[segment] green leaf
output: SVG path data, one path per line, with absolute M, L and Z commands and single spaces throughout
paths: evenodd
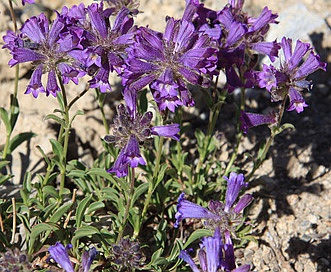
M 188 247 L 190 244 L 199 239 L 206 236 L 210 236 L 212 235 L 212 231 L 211 230 L 203 229 L 198 229 L 193 232 L 187 240 L 184 245 L 184 249 Z
M 282 132 L 287 129 L 295 130 L 295 128 L 293 124 L 289 123 L 284 123 L 282 126 L 277 129 L 276 127 L 272 129 L 272 132 L 274 135 L 275 136 L 281 133 Z
M 165 174 L 165 170 L 166 171 L 168 166 L 166 165 L 168 164 L 163 164 L 161 167 L 161 168 L 158 173 L 157 177 L 157 181 L 155 185 L 155 189 L 157 187 L 159 183 L 163 180 Z
M 56 212 L 49 218 L 49 222 L 53 222 L 55 223 L 59 221 L 60 221 L 61 217 L 69 210 L 72 205 L 72 202 L 70 201 L 64 204 L 56 210 Z
M 70 124 L 74 121 L 77 116 L 84 115 L 84 111 L 80 110 L 77 110 L 75 114 L 73 116 L 71 120 Z
M 0 108 L 0 116 L 4 123 L 6 128 L 7 133 L 11 134 L 12 131 L 11 124 L 10 124 L 8 112 L 4 108 Z
M 30 171 L 26 171 L 24 175 L 23 186 L 23 190 L 25 190 L 29 193 L 31 192 L 32 188 L 31 181 L 31 177 L 32 179 L 31 173 Z
M 11 175 L 4 175 L 0 174 L 0 185 L 4 183 L 13 177 L 15 176 Z
M 33 227 L 30 236 L 30 247 L 33 251 L 35 241 L 39 236 L 41 234 L 45 232 L 50 232 L 54 231 L 59 230 L 59 226 L 54 223 L 49 222 L 47 223 L 40 223 Z
M 86 212 L 86 214 L 91 214 L 100 209 L 104 208 L 105 206 L 105 204 L 103 202 L 99 201 L 97 202 L 91 203 L 91 204 L 88 208 Z
M 199 89 L 202 90 L 203 94 L 204 92 L 203 98 L 209 109 L 212 109 L 213 105 L 213 100 L 209 89 L 201 88 Z
M 44 215 L 42 217 L 45 221 L 48 220 L 48 219 L 50 215 L 57 206 L 57 202 L 55 200 L 54 202 L 50 204 L 46 207 L 43 210 Z
M 96 175 L 104 178 L 110 180 L 115 183 L 116 181 L 113 176 L 104 169 L 100 168 L 93 168 L 88 171 L 87 172 L 88 175 Z
M 5 161 L 0 161 L 0 169 L 2 169 L 2 168 L 10 163 L 10 161 L 7 161 L 3 160 Z
M 50 161 L 48 157 L 45 153 L 43 149 L 42 150 L 41 146 L 37 145 L 36 147 L 43 157 L 47 164 L 48 165 L 50 165 Z
M 15 126 L 20 112 L 17 98 L 12 94 L 10 96 L 10 113 L 11 111 L 10 120 L 11 127 L 13 130 Z
M 162 254 L 164 249 L 163 248 L 159 248 L 159 249 L 155 251 L 151 258 L 151 260 L 146 269 L 151 269 L 156 266 L 160 265 L 168 263 L 167 262 L 167 260 L 163 257 L 161 257 Z
M 30 234 L 31 232 L 31 228 L 29 220 L 25 214 L 23 214 L 20 212 L 21 213 L 17 213 L 17 216 L 23 224 L 25 228 L 28 232 L 27 234 Z
M 10 140 L 9 147 L 9 153 L 13 152 L 17 147 L 25 141 L 27 141 L 31 139 L 31 138 L 36 136 L 37 134 L 30 132 L 24 132 L 17 135 Z
M 50 120 L 48 119 L 54 120 L 54 121 L 62 126 L 65 126 L 65 120 L 62 118 L 54 114 L 49 114 L 45 116 L 44 119 L 45 120 Z
M 93 195 L 92 194 L 86 197 L 81 201 L 79 203 L 77 207 L 76 214 L 76 227 L 79 228 L 81 227 L 82 221 L 88 206 L 91 200 Z
M 50 142 L 52 146 L 53 153 L 58 157 L 60 161 L 62 161 L 63 153 L 63 148 L 61 144 L 56 140 L 54 139 L 50 139 Z
M 148 190 L 148 188 L 149 184 L 147 183 L 142 183 L 142 184 L 138 186 L 139 187 L 135 189 L 132 199 L 132 205 L 134 205 L 134 204 L 139 197 Z
M 11 246 L 9 242 L 7 240 L 5 236 L 1 230 L 0 233 L 0 242 L 4 245 L 6 246 L 4 247 L 10 247 Z
M 100 234 L 99 230 L 96 228 L 92 226 L 83 226 L 79 228 L 75 231 L 75 232 L 73 237 L 71 241 L 72 244 L 75 245 L 77 240 L 78 240 L 83 237 L 90 237 L 95 234 Z
M 48 185 L 44 187 L 43 186 L 42 190 L 46 197 L 47 196 L 53 196 L 55 198 L 59 198 L 59 193 L 53 186 L 49 185 Z
M 113 188 L 109 187 L 105 187 L 104 189 L 103 187 L 101 191 L 102 195 L 102 199 L 111 200 L 113 200 L 115 203 L 118 202 L 118 192 Z

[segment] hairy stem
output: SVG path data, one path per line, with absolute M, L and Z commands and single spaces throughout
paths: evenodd
M 119 232 L 116 243 L 120 243 L 119 242 L 123 236 L 124 231 L 127 223 L 128 217 L 132 203 L 133 194 L 134 192 L 135 176 L 135 172 L 134 168 L 130 168 L 131 170 L 131 175 L 128 176 L 128 177 L 130 184 L 129 191 L 127 197 L 126 206 L 124 214 L 121 228 L 119 231 Z
M 66 172 L 67 154 L 69 141 L 70 131 L 70 124 L 69 109 L 67 100 L 66 91 L 62 81 L 62 79 L 60 75 L 58 75 L 58 80 L 59 80 L 62 93 L 63 103 L 63 111 L 64 125 L 61 126 L 61 132 L 65 135 L 59 135 L 60 139 L 59 139 L 62 144 L 63 142 L 63 149 L 60 173 L 61 175 L 60 187 L 59 192 L 60 197 L 62 200 L 62 196 L 63 192 L 65 186 Z M 63 140 L 62 142 L 62 138 L 63 136 Z
M 276 133 L 272 131 L 271 134 L 264 147 L 260 157 L 259 158 L 255 163 L 252 170 L 246 178 L 245 181 L 248 182 L 253 176 L 256 171 L 262 164 L 266 158 L 266 157 L 271 146 L 277 133 Z M 286 103 L 286 99 L 285 98 L 282 102 L 276 126 L 274 131 L 280 130 L 282 118 L 285 110 Z

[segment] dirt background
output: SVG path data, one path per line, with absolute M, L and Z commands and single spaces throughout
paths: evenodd
M 330 69 L 325 73 L 318 72 L 311 77 L 314 82 L 314 89 L 305 95 L 309 107 L 300 115 L 293 112 L 285 114 L 284 120 L 295 124 L 296 130 L 287 130 L 277 137 L 266 161 L 258 172 L 249 190 L 255 197 L 255 204 L 249 217 L 254 226 L 254 233 L 259 243 L 251 243 L 244 249 L 237 250 L 238 258 L 244 263 L 251 263 L 254 271 L 331 271 L 331 242 L 330 238 L 331 224 L 331 175 L 330 171 L 331 153 L 331 94 L 330 90 L 331 82 Z M 40 96 L 37 100 L 30 95 L 23 95 L 28 82 L 31 67 L 23 64 L 20 70 L 19 97 L 21 112 L 14 134 L 31 131 L 39 134 L 13 153 L 12 171 L 15 176 L 13 183 L 0 187 L 0 198 L 9 198 L 17 192 L 25 171 L 30 170 L 33 176 L 45 169 L 36 145 L 40 145 L 46 153 L 52 151 L 48 139 L 56 137 L 56 130 L 50 121 L 43 118 L 55 109 L 57 104 L 56 98 Z M 245 5 L 246 11 L 257 16 L 264 6 L 268 5 L 272 11 L 279 14 L 280 24 L 272 27 L 269 39 L 286 36 L 313 43 L 324 62 L 331 62 L 331 0 L 280 0 L 276 1 L 258 0 L 248 0 Z M 96 154 L 103 150 L 100 139 L 105 134 L 97 104 L 94 100 L 95 95 L 92 91 L 77 103 L 73 110 L 84 109 L 85 115 L 77 118 L 73 125 L 75 130 L 71 140 L 69 153 L 71 158 L 79 158 L 88 165 Z M 140 10 L 145 11 L 138 16 L 136 21 L 138 25 L 147 25 L 156 30 L 162 31 L 165 25 L 165 15 L 181 17 L 185 0 L 141 0 Z M 9 94 L 13 92 L 14 70 L 7 66 L 10 56 L 7 51 L 0 51 L 0 106 L 8 109 Z M 65 4 L 69 6 L 81 2 L 70 0 L 38 1 L 36 5 L 17 6 L 15 10 L 19 23 L 23 22 L 32 15 L 42 12 L 50 13 L 54 9 L 59 9 Z M 221 159 L 227 160 L 234 138 L 234 132 L 230 125 L 224 122 L 217 125 L 222 136 L 222 146 Z M 248 134 L 244 141 L 241 151 L 256 152 L 256 144 L 268 134 L 266 128 L 258 128 Z M 0 33 L 2 37 L 12 27 L 6 1 L 0 1 Z M 265 110 L 272 106 L 265 95 L 252 93 L 247 102 L 250 107 Z M 190 110 L 190 121 L 193 127 L 203 127 L 201 120 L 205 119 L 205 110 L 198 105 L 196 109 Z M 120 93 L 115 91 L 108 99 L 105 111 L 111 123 L 114 108 L 120 98 Z M 84 83 L 77 86 L 69 85 L 69 99 L 85 89 Z M 205 5 L 214 9 L 221 9 L 227 1 L 207 0 Z M 226 112 L 221 118 L 231 121 L 234 97 L 226 107 Z M 246 170 L 251 166 L 243 154 L 240 165 Z M 0 125 L 0 145 L 4 145 L 5 133 L 3 125 Z M 85 0 L 85 4 L 92 3 Z

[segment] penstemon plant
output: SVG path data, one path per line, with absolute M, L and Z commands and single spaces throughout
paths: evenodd
M 294 125 L 281 122 L 286 111 L 302 112 L 307 105 L 302 92 L 313 84 L 306 77 L 319 69 L 325 70 L 326 66 L 313 51 L 310 44 L 284 37 L 280 41 L 266 42 L 266 37 L 270 24 L 277 24 L 277 15 L 265 7 L 256 19 L 243 11 L 244 0 L 230 0 L 222 10 L 211 10 L 197 0 L 187 0 L 181 19 L 167 18 L 164 32 L 158 32 L 148 27 L 134 25 L 134 18 L 139 15 L 139 3 L 135 0 L 108 0 L 62 8 L 51 23 L 44 13 L 29 18 L 20 29 L 8 30 L 3 39 L 3 48 L 13 56 L 8 64 L 16 67 L 16 83 L 9 110 L 1 109 L 1 118 L 6 127 L 7 135 L 0 162 L 1 173 L 0 184 L 11 180 L 10 165 L 10 153 L 23 142 L 33 137 L 35 133 L 23 133 L 11 138 L 19 112 L 17 94 L 18 68 L 21 63 L 32 63 L 33 71 L 25 93 L 35 97 L 45 95 L 58 100 L 58 107 L 45 117 L 59 124 L 58 138 L 50 140 L 52 155 L 46 154 L 41 146 L 36 146 L 47 166 L 45 172 L 32 177 L 31 172 L 26 172 L 19 198 L 0 199 L 0 267 L 6 271 L 58 271 L 59 267 L 66 271 L 209 271 L 248 271 L 252 268 L 250 264 L 237 265 L 234 251 L 255 239 L 251 234 L 252 225 L 247 218 L 253 198 L 249 193 L 241 195 L 265 159 L 276 135 Z M 82 110 L 72 112 L 73 107 L 86 93 L 95 93 L 95 100 L 99 106 L 105 132 L 98 135 L 104 148 L 94 159 L 92 167 L 88 167 L 80 160 L 68 160 L 69 138 L 77 116 L 85 114 Z M 236 141 L 228 161 L 219 161 L 220 145 L 216 126 L 222 119 L 222 109 L 234 92 L 240 92 L 235 128 L 237 132 Z M 249 169 L 244 171 L 239 166 L 239 148 L 243 139 L 250 129 L 262 125 L 269 125 L 270 135 L 261 146 Z M 205 131 L 191 128 L 185 120 L 186 107 L 195 107 L 194 90 L 203 94 L 205 105 L 209 111 Z M 274 110 L 267 114 L 247 111 L 245 93 L 247 89 L 266 91 L 274 105 Z M 106 120 L 105 96 L 112 96 L 110 73 L 120 78 L 122 98 L 117 104 L 114 120 Z M 69 101 L 67 92 L 67 83 L 83 84 L 81 78 L 88 78 L 83 91 Z M 187 143 L 193 134 L 195 143 L 193 155 Z M 221 73 L 225 75 L 226 83 L 221 88 L 217 81 Z M 16 22 L 12 0 L 8 0 L 13 22 Z M 258 56 L 268 56 L 271 64 L 262 64 Z M 31 1 L 22 1 L 22 5 L 35 3 Z M 191 254 L 199 247 L 196 258 Z

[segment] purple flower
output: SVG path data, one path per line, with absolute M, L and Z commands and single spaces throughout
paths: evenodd
M 292 40 L 284 37 L 280 44 L 284 57 L 284 59 L 278 68 L 271 65 L 267 66 L 263 65 L 263 70 L 257 74 L 259 86 L 266 89 L 271 93 L 272 101 L 276 102 L 285 99 L 288 95 L 290 102 L 288 109 L 288 111 L 295 110 L 299 113 L 303 111 L 307 106 L 301 93 L 303 89 L 310 89 L 312 85 L 311 82 L 306 80 L 307 76 L 319 69 L 326 70 L 326 63 L 321 62 L 319 56 L 314 54 L 310 44 L 301 42 L 299 39 L 293 49 L 292 44 Z
M 22 0 L 22 4 L 23 6 L 27 3 L 32 4 L 36 1 L 34 0 Z
M 180 221 L 186 218 L 205 219 L 204 224 L 206 228 L 215 229 L 220 226 L 221 231 L 229 230 L 235 234 L 235 226 L 243 222 L 241 212 L 252 200 L 252 195 L 248 194 L 243 195 L 234 207 L 233 205 L 239 194 L 240 190 L 248 185 L 244 180 L 244 176 L 241 174 L 237 174 L 231 171 L 230 178 L 224 177 L 227 181 L 227 188 L 225 204 L 219 201 L 210 200 L 208 209 L 184 199 L 184 193 L 181 194 L 178 200 L 175 227 L 179 226 Z
M 39 14 L 41 15 L 32 17 L 25 22 L 22 27 L 19 34 L 15 34 L 9 30 L 3 38 L 6 44 L 2 48 L 8 48 L 13 57 L 9 62 L 10 67 L 19 63 L 30 62 L 35 66 L 35 69 L 30 82 L 25 93 L 32 93 L 34 97 L 37 97 L 39 93 L 46 93 L 47 97 L 51 93 L 54 97 L 60 90 L 57 81 L 57 75 L 61 75 L 63 83 L 68 83 L 71 79 L 74 83 L 78 83 L 77 78 L 83 76 L 85 73 L 79 70 L 76 66 L 76 61 L 68 55 L 68 50 L 59 43 L 59 37 L 64 25 L 61 21 L 60 17 L 57 17 L 50 27 L 48 21 L 48 20 L 44 14 Z M 48 76 L 46 88 L 43 87 L 41 79 L 43 73 L 48 73 Z
M 112 26 L 110 22 L 110 16 L 115 15 L 115 9 L 104 9 L 103 3 L 94 3 L 82 10 L 83 7 L 79 6 L 69 10 L 64 8 L 61 15 L 68 24 L 65 34 L 60 39 L 69 46 L 75 45 L 75 50 L 69 53 L 81 62 L 81 66 L 92 78 L 89 82 L 91 88 L 99 88 L 102 93 L 112 89 L 108 80 L 110 73 L 115 70 L 120 74 L 126 57 L 126 51 L 128 46 L 133 43 L 133 38 L 135 31 L 133 24 L 132 12 L 128 9 L 124 7 L 120 10 L 115 19 Z
M 49 248 L 49 252 L 52 258 L 67 272 L 74 272 L 74 269 L 69 257 L 68 252 L 67 250 L 71 248 L 71 245 L 65 247 L 59 242 L 55 242 L 57 243 L 53 246 L 50 246 Z
M 118 177 L 122 177 L 128 175 L 128 167 L 134 168 L 140 165 L 145 165 L 146 163 L 141 154 L 139 145 L 141 145 L 153 135 L 168 137 L 179 141 L 179 124 L 174 124 L 152 127 L 151 123 L 153 116 L 152 112 L 147 112 L 143 115 L 137 112 L 136 105 L 136 96 L 130 92 L 127 92 L 125 98 L 127 105 L 121 104 L 117 107 L 117 115 L 114 119 L 114 123 L 112 127 L 112 135 L 106 135 L 104 140 L 109 143 L 114 143 L 116 147 L 120 148 L 121 150 L 113 166 L 107 172 L 114 172 Z
M 200 247 L 198 254 L 201 270 L 201 271 L 206 272 L 215 272 L 219 271 L 234 272 L 246 272 L 250 270 L 250 266 L 246 265 L 236 268 L 235 261 L 233 244 L 229 232 L 225 231 L 225 244 L 223 244 L 220 229 L 216 228 L 213 236 L 203 238 Z M 194 262 L 192 258 L 185 249 L 180 252 L 179 258 L 183 259 L 191 268 L 195 272 L 200 272 L 197 266 Z
M 268 115 L 259 114 L 255 113 L 250 113 L 242 111 L 241 112 L 240 120 L 241 122 L 241 127 L 242 131 L 246 134 L 251 127 L 268 124 L 274 124 L 277 122 L 277 118 L 276 115 L 272 113 Z
M 88 250 L 90 251 L 84 251 L 82 255 L 81 268 L 82 266 L 83 272 L 88 272 L 90 269 L 91 265 L 93 261 L 96 257 L 98 253 L 96 249 L 94 247 L 90 249 Z
M 57 243 L 53 246 L 49 246 L 49 252 L 51 256 L 52 259 L 56 262 L 67 272 L 73 272 L 75 271 L 69 257 L 68 250 L 73 247 L 70 244 L 65 247 L 59 242 L 55 242 Z M 83 272 L 88 272 L 93 261 L 98 253 L 94 247 L 88 251 L 84 251 L 82 255 L 81 268 Z
M 259 17 L 255 18 L 250 16 L 242 10 L 244 1 L 229 1 L 229 4 L 217 12 L 208 10 L 197 0 L 187 0 L 187 2 L 183 17 L 188 20 L 192 21 L 198 30 L 208 35 L 218 45 L 219 49 L 217 54 L 218 58 L 217 68 L 224 70 L 227 78 L 226 89 L 230 92 L 239 87 L 246 88 L 254 87 L 256 78 L 253 76 L 252 69 L 256 64 L 256 58 L 252 57 L 255 53 L 268 55 L 273 62 L 278 55 L 279 46 L 276 41 L 272 42 L 266 42 L 265 37 L 271 23 L 276 23 L 277 15 L 272 13 L 268 8 L 264 8 Z
M 198 33 L 195 29 L 193 24 L 185 20 L 175 20 L 169 17 L 164 34 L 157 32 L 145 27 L 140 27 L 135 38 L 136 42 L 130 47 L 127 62 L 122 74 L 125 91 L 133 91 L 137 92 L 149 84 L 154 98 L 158 105 L 160 110 L 168 109 L 173 112 L 176 107 L 183 105 L 190 106 L 195 104 L 187 87 L 187 83 L 196 84 L 204 87 L 208 87 L 215 72 L 216 64 L 216 49 L 212 47 L 210 38 L 206 35 Z

